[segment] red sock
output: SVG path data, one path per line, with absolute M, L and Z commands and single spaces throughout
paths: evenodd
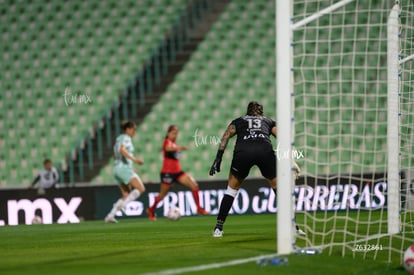
M 201 208 L 200 204 L 199 195 L 199 189 L 195 189 L 197 190 L 192 190 L 192 195 L 193 193 L 194 200 L 197 206 L 197 209 L 200 209 Z
M 155 211 L 155 209 L 157 205 L 161 200 L 159 196 L 158 195 L 155 199 L 155 200 L 152 206 L 150 207 L 151 211 Z

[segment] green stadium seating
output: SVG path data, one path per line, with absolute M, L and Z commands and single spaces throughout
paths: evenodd
M 197 179 L 209 179 L 208 171 L 216 153 L 219 139 L 230 121 L 238 116 L 243 115 L 249 101 L 257 100 L 263 103 L 267 115 L 275 118 L 274 81 L 275 70 L 273 65 L 274 55 L 274 36 L 267 35 L 273 32 L 274 4 L 271 0 L 261 3 L 250 3 L 233 1 L 227 7 L 199 47 L 160 100 L 138 128 L 136 136 L 133 140 L 145 161 L 144 165 L 139 168 L 140 175 L 145 182 L 158 182 L 162 163 L 161 146 L 168 125 L 177 124 L 180 128 L 178 143 L 182 145 L 189 145 L 190 149 L 182 153 L 181 162 L 184 170 L 189 172 Z M 110 163 L 92 182 L 113 183 L 112 168 Z M 222 172 L 218 177 L 227 178 L 234 140 L 229 145 L 224 157 Z M 256 26 L 258 31 L 245 31 Z M 258 176 L 258 171 L 254 169 L 251 174 Z M 259 49 L 260 45 L 269 45 Z M 194 140 L 196 133 L 198 140 Z M 247 9 L 246 5 L 252 8 Z
M 64 163 L 65 157 L 110 107 L 120 91 L 125 89 L 132 79 L 159 45 L 165 34 L 177 20 L 180 14 L 187 4 L 187 0 L 162 1 L 158 0 L 124 1 L 111 0 L 102 2 L 97 0 L 81 1 L 76 0 L 67 2 L 53 1 L 45 3 L 40 1 L 13 1 L 0 6 L 1 17 L 0 30 L 2 37 L 2 45 L 0 53 L 2 57 L 2 73 L 0 77 L 1 88 L 0 97 L 1 115 L 0 120 L 6 133 L 0 137 L 0 143 L 5 143 L 7 163 L 0 163 L 3 168 L 0 174 L 0 187 L 29 184 L 45 157 L 52 158 L 55 164 Z M 93 101 L 89 104 L 66 104 L 64 97 L 66 87 L 73 93 L 88 94 Z
M 146 60 L 187 2 L 183 0 L 169 1 L 169 6 L 162 5 L 161 1 L 144 0 L 138 6 L 134 0 L 101 2 L 93 1 L 51 2 L 43 6 L 35 1 L 27 3 L 20 2 L 0 8 L 7 17 L 1 17 L 0 27 L 3 41 L 12 41 L 4 46 L 2 51 L 5 73 L 0 80 L 6 92 L 0 94 L 0 124 L 8 132 L 0 134 L 0 146 L 4 144 L 5 151 L 0 153 L 0 168 L 7 173 L 0 176 L 0 186 L 29 182 L 42 158 L 48 156 L 59 162 L 110 106 L 120 90 L 124 89 L 137 70 Z M 217 150 L 216 138 L 220 138 L 228 123 L 236 117 L 244 114 L 246 106 L 251 99 L 263 102 L 266 115 L 275 118 L 275 58 L 274 1 L 232 1 L 171 85 L 139 127 L 133 142 L 146 163 L 137 169 L 145 182 L 158 182 L 162 161 L 161 146 L 167 127 L 176 123 L 180 128 L 178 143 L 191 148 L 182 154 L 182 167 L 197 179 L 209 179 L 208 171 Z M 387 79 L 386 70 L 381 66 L 384 61 L 376 54 L 365 56 L 365 52 L 385 52 L 385 45 L 382 40 L 385 35 L 375 23 L 369 29 L 364 25 L 331 31 L 316 28 L 316 24 L 325 25 L 330 18 L 322 17 L 303 33 L 295 33 L 295 40 L 308 40 L 308 47 L 298 50 L 294 62 L 299 73 L 295 77 L 302 82 L 296 86 L 295 115 L 296 146 L 305 152 L 306 162 L 299 160 L 303 172 L 308 174 L 366 172 L 367 167 L 375 172 L 385 167 L 386 137 L 386 93 L 383 87 L 370 97 L 370 87 L 380 79 Z M 66 86 L 74 91 L 89 92 L 93 97 L 93 105 L 66 106 L 62 99 Z M 350 7 L 348 15 L 332 17 L 336 25 L 351 21 L 356 15 L 362 24 L 382 21 L 377 15 L 363 18 Z M 92 182 L 97 183 L 113 183 L 112 160 Z M 216 178 L 227 178 L 234 140 L 232 139 L 224 156 L 222 171 Z M 306 14 L 310 14 L 323 7 L 324 2 L 307 3 Z M 319 58 L 303 57 L 314 52 L 312 44 L 318 45 Z M 362 35 L 373 40 L 368 43 L 353 43 Z M 335 55 L 343 46 L 345 55 Z M 260 176 L 256 169 L 251 172 L 251 176 Z M 21 163 L 23 153 L 30 156 Z M 314 67 L 321 68 L 316 77 Z M 20 172 L 22 164 L 28 171 Z M 304 9 L 298 3 L 294 9 Z M 194 140 L 196 132 L 200 140 Z M 314 84 L 315 77 L 320 81 Z

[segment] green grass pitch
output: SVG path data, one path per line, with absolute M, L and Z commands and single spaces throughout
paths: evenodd
M 142 274 L 147 273 L 169 274 L 161 271 L 225 262 L 276 253 L 276 215 L 249 215 L 237 216 L 229 216 L 225 226 L 223 238 L 213 238 L 211 234 L 215 221 L 215 217 L 184 217 L 176 223 L 160 217 L 155 223 L 145 219 L 123 219 L 117 224 L 106 224 L 102 221 L 84 222 L 78 224 L 28 225 L 0 227 L 0 274 Z M 192 271 L 185 274 L 348 274 L 409 274 L 397 263 L 387 263 L 383 260 L 362 259 L 351 255 L 343 257 L 334 253 L 331 257 L 324 252 L 322 254 L 309 256 L 305 255 L 290 255 L 288 266 L 258 266 L 255 261 L 199 271 Z

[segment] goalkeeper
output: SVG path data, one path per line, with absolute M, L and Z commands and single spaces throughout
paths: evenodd
M 220 167 L 224 151 L 230 138 L 237 135 L 229 176 L 227 189 L 221 202 L 216 225 L 213 232 L 213 237 L 222 237 L 223 233 L 223 225 L 232 206 L 234 199 L 237 195 L 241 184 L 248 175 L 252 166 L 256 165 L 260 168 L 261 173 L 267 180 L 269 184 L 275 192 L 277 187 L 276 172 L 276 158 L 269 135 L 276 137 L 277 130 L 275 121 L 263 115 L 263 106 L 257 102 L 253 101 L 248 104 L 246 115 L 233 120 L 229 125 L 224 133 L 214 162 L 209 172 L 212 177 L 216 172 L 220 172 Z M 297 226 L 298 234 L 303 233 Z M 299 172 L 298 166 L 296 171 Z

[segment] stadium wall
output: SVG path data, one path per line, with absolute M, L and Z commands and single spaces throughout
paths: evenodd
M 42 217 L 43 223 L 78 223 L 85 220 L 103 220 L 120 194 L 118 186 L 114 185 L 80 185 L 72 187 L 65 187 L 46 190 L 45 194 L 40 194 L 34 189 L 14 189 L 0 190 L 0 226 L 24 224 L 31 224 L 33 219 L 36 215 Z M 364 181 L 355 180 L 359 177 L 321 178 L 304 177 L 298 180 L 295 187 L 296 205 L 296 212 L 325 210 L 334 211 L 365 209 L 380 209 L 386 206 L 386 199 L 387 183 L 383 174 L 363 175 Z M 275 195 L 264 179 L 250 179 L 245 181 L 234 204 L 230 214 L 260 214 L 277 212 Z M 159 217 L 163 217 L 171 206 L 175 205 L 179 207 L 183 216 L 197 215 L 196 207 L 190 190 L 180 185 L 175 185 L 165 199 L 159 204 L 156 212 Z M 220 201 L 224 195 L 227 184 L 225 180 L 220 181 L 209 181 L 199 182 L 201 204 L 213 215 L 217 215 Z M 130 203 L 124 213 L 119 212 L 117 219 L 132 218 L 147 218 L 145 209 L 152 204 L 159 191 L 159 184 L 147 184 L 145 193 L 136 201 Z

